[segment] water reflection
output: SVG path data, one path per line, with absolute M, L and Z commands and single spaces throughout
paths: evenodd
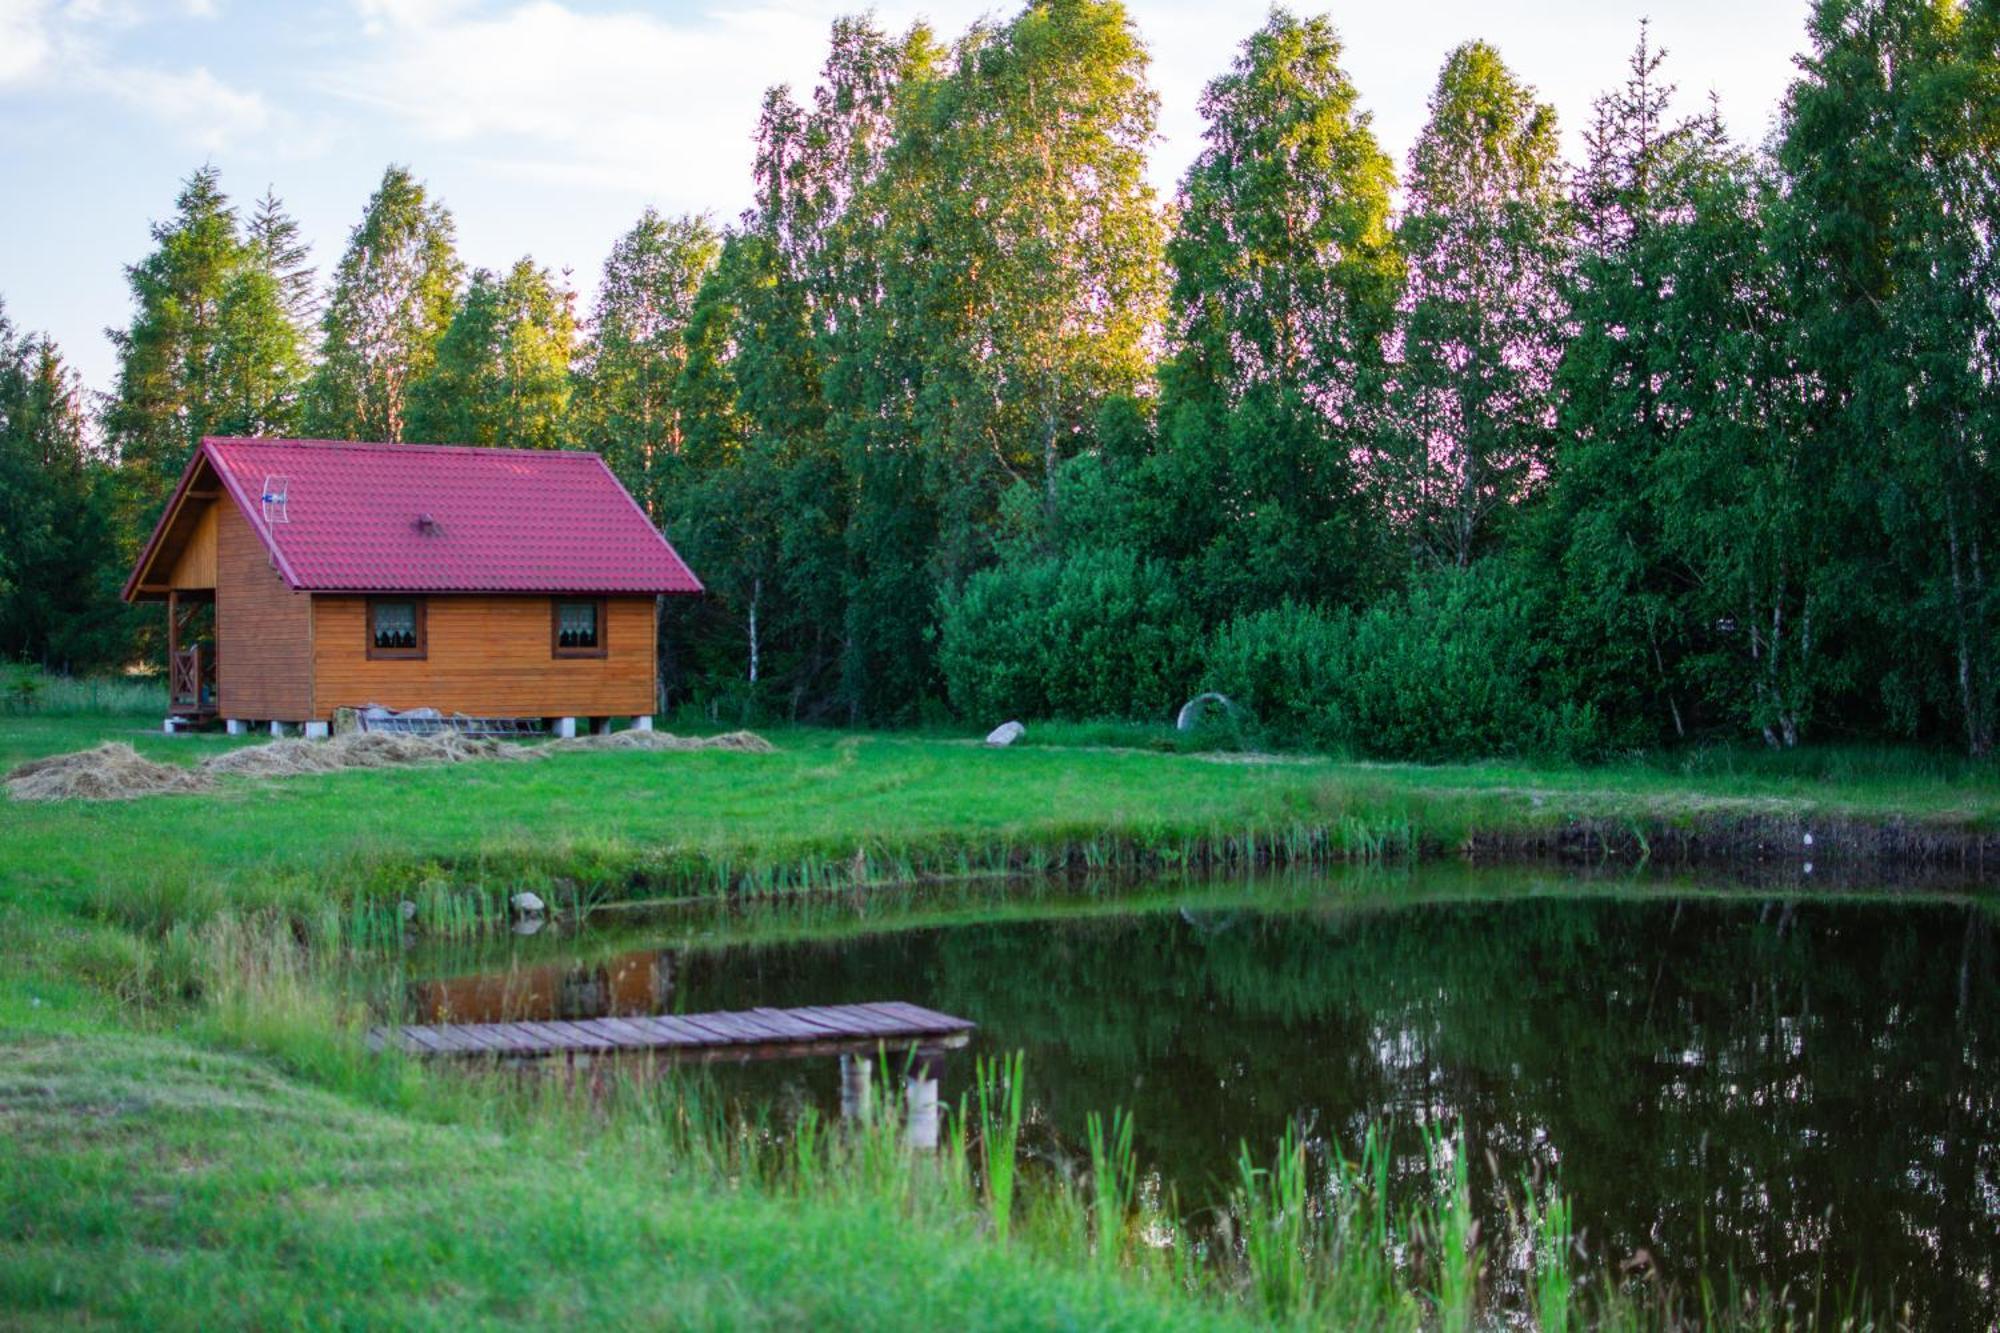
M 1823 1283 L 1831 1301 L 1853 1283 L 1879 1313 L 1892 1302 L 1925 1327 L 1989 1328 L 2000 1318 L 2000 1090 L 1995 918 L 1989 909 L 1958 905 L 1698 898 L 1681 901 L 1537 900 L 1381 910 L 1194 908 L 905 929 L 834 941 L 638 950 L 590 964 L 424 984 L 412 996 L 426 1016 L 526 1016 L 529 1002 L 555 1017 L 837 1003 L 892 995 L 976 1019 L 985 1050 L 1026 1050 L 1034 1123 L 1050 1152 L 1077 1156 L 1088 1112 L 1131 1108 L 1141 1161 L 1161 1171 L 1189 1213 L 1224 1198 L 1240 1141 L 1265 1151 L 1289 1121 L 1350 1149 L 1371 1121 L 1390 1126 L 1407 1179 L 1422 1168 L 1421 1127 L 1464 1123 L 1481 1180 L 1489 1210 L 1529 1171 L 1557 1169 L 1596 1258 L 1609 1265 L 1643 1254 L 1663 1280 L 1686 1284 L 1698 1273 L 1796 1290 Z M 818 1103 L 831 1115 L 856 1091 L 830 1071 L 772 1064 L 727 1071 L 746 1096 Z M 955 1060 L 935 1090 L 950 1104 L 963 1090 L 971 1061 Z
M 664 950 L 643 948 L 586 965 L 554 963 L 510 967 L 504 970 L 429 979 L 410 984 L 408 996 L 409 1021 L 421 1023 L 485 1023 L 649 1016 L 671 1011 L 674 954 Z

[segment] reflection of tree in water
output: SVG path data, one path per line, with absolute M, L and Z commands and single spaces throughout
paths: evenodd
M 1074 1144 L 1089 1110 L 1133 1109 L 1143 1160 L 1167 1173 L 1190 1208 L 1219 1199 L 1240 1141 L 1267 1148 L 1293 1117 L 1351 1149 L 1371 1119 L 1391 1124 L 1407 1175 L 1422 1166 L 1418 1125 L 1465 1122 L 1474 1162 L 1493 1152 L 1510 1183 L 1536 1163 L 1555 1166 L 1599 1257 L 1613 1261 L 1644 1247 L 1670 1280 L 1733 1269 L 1747 1283 L 1812 1285 L 1823 1268 L 1831 1295 L 1857 1277 L 1880 1308 L 1891 1284 L 1928 1326 L 1988 1326 L 2000 1311 L 1993 1236 L 2000 1233 L 2000 1026 L 1993 917 L 1975 910 L 1843 903 L 1692 900 L 1677 904 L 1553 901 L 1363 912 L 1244 914 L 1221 929 L 1217 913 L 956 927 L 843 942 L 688 955 L 682 1004 L 699 1008 L 903 997 L 978 1019 L 987 1048 L 1025 1048 L 1039 1115 Z

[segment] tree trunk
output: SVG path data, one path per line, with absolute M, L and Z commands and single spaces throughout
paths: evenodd
M 1947 540 L 1954 626 L 1958 692 L 1968 752 L 1975 757 L 1984 757 L 1992 748 L 1992 728 L 1987 698 L 1983 637 L 1973 623 L 1976 613 L 1968 609 L 1968 602 L 1983 610 L 1984 589 L 1977 542 L 1962 543 L 1956 501 L 1948 499 L 1946 506 Z
M 753 589 L 748 612 L 748 647 L 749 651 L 748 682 L 753 686 L 758 682 L 760 657 L 760 647 L 758 621 L 758 612 L 761 595 L 761 575 L 753 581 Z

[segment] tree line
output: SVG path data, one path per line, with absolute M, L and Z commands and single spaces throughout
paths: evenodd
M 201 435 L 239 433 L 598 449 L 707 582 L 709 596 L 666 617 L 663 665 L 672 698 L 718 714 L 879 723 L 1010 716 L 1160 718 L 1197 689 L 1220 689 L 1271 738 L 1378 754 L 1599 753 L 1715 736 L 1921 738 L 1987 754 L 1994 741 L 2000 613 L 1991 569 L 2000 508 L 2000 8 L 1990 0 L 1817 0 L 1774 133 L 1758 147 L 1732 139 L 1715 103 L 1684 111 L 1648 32 L 1590 114 L 1581 163 L 1563 160 L 1555 113 L 1482 41 L 1449 52 L 1402 174 L 1375 137 L 1329 20 L 1274 10 L 1203 93 L 1204 142 L 1170 202 L 1145 180 L 1157 109 L 1142 39 L 1117 0 L 1042 0 L 945 42 L 923 24 L 893 35 L 866 18 L 839 20 L 816 88 L 767 93 L 754 137 L 754 203 L 733 226 L 648 211 L 611 249 L 587 320 L 563 279 L 527 257 L 504 272 L 463 269 L 449 213 L 405 167 L 388 169 L 322 290 L 296 226 L 273 195 L 240 210 L 209 166 L 193 174 L 135 266 L 115 388 L 91 405 L 51 344 L 0 321 L 0 652 L 84 668 L 151 651 L 148 625 L 111 605 L 116 584 Z

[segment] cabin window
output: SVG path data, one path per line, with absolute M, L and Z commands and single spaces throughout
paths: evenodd
M 426 643 L 424 603 L 419 599 L 370 599 L 368 603 L 368 657 L 379 659 L 420 659 L 426 656 Z
M 557 599 L 553 606 L 552 639 L 553 654 L 558 657 L 604 657 L 604 605 L 602 599 Z

